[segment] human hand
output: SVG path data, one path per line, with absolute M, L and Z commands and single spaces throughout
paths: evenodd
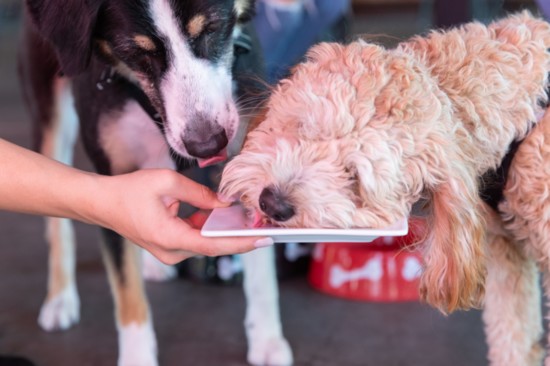
M 147 250 L 164 263 L 173 264 L 195 255 L 214 256 L 241 253 L 273 244 L 272 239 L 256 237 L 238 238 L 207 238 L 200 235 L 201 220 L 197 220 L 198 215 L 187 220 L 177 217 L 180 202 L 185 202 L 202 209 L 212 209 L 218 207 L 225 207 L 230 204 L 221 202 L 211 190 L 171 170 L 151 169 L 112 177 L 98 176 L 97 188 L 101 193 L 97 198 L 90 213 L 91 218 L 87 220 L 113 230 L 138 245 Z

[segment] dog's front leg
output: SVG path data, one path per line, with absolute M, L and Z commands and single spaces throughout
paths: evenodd
M 532 130 L 518 148 L 510 167 L 504 193 L 505 200 L 500 203 L 499 208 L 506 232 L 516 239 L 515 246 L 491 247 L 490 269 L 494 268 L 495 260 L 500 258 L 500 263 L 497 269 L 500 281 L 497 286 L 487 287 L 487 296 L 485 316 L 500 317 L 502 323 L 507 324 L 506 333 L 501 335 L 501 343 L 495 344 L 489 333 L 490 357 L 494 365 L 541 365 L 540 359 L 545 355 L 540 345 L 543 337 L 541 309 L 541 299 L 535 265 L 530 262 L 535 260 L 543 274 L 543 284 L 546 297 L 550 294 L 550 245 L 550 229 L 548 215 L 550 211 L 550 201 L 546 193 L 550 190 L 550 148 L 550 113 L 547 112 L 542 119 Z M 499 297 L 495 298 L 491 293 L 496 289 L 501 291 Z M 547 352 L 545 365 L 550 366 L 550 357 Z M 522 357 L 516 360 L 512 358 L 516 353 Z M 509 353 L 513 353 L 509 357 L 507 362 L 504 356 Z M 488 281 L 495 276 L 490 271 Z
M 142 268 L 142 249 L 112 231 L 103 229 L 102 253 L 108 271 L 111 290 L 115 301 L 115 315 L 117 323 L 119 342 L 118 366 L 157 366 L 157 345 L 148 303 L 141 274 Z M 129 99 L 121 109 L 125 113 L 105 114 L 98 116 L 99 122 L 93 119 L 93 111 L 85 108 L 90 105 L 87 98 L 80 98 L 82 124 L 89 132 L 83 135 L 85 146 L 99 173 L 107 175 L 116 175 L 143 168 L 170 167 L 170 157 L 166 145 L 159 130 L 136 102 Z M 100 94 L 97 98 L 107 98 L 108 96 Z M 107 159 L 101 161 L 102 156 Z M 98 136 L 97 141 L 93 136 Z
M 157 345 L 150 312 L 141 275 L 141 249 L 111 230 L 103 229 L 103 235 L 102 252 L 105 264 L 107 268 L 112 292 L 114 296 L 116 309 L 115 313 L 119 338 L 119 349 L 118 366 L 157 366 Z
M 532 366 L 541 365 L 544 354 L 544 350 L 541 344 L 543 333 L 542 325 L 541 300 L 537 265 L 522 252 L 518 245 L 501 236 L 496 236 L 490 241 L 487 269 L 486 295 L 483 316 L 487 341 L 489 349 L 488 358 L 492 366 L 514 366 L 519 365 Z
M 49 258 L 48 293 L 40 312 L 38 322 L 44 330 L 51 331 L 60 329 L 65 330 L 79 321 L 80 313 L 80 302 L 75 279 L 75 236 L 72 222 L 68 219 L 48 217 L 46 221 L 46 238 L 50 247 Z M 70 83 L 67 78 L 56 78 L 53 83 L 53 92 L 50 113 L 41 112 L 49 117 L 49 121 L 34 121 L 41 130 L 40 152 L 46 156 L 71 166 L 73 162 L 73 151 L 78 132 L 78 118 L 74 109 Z M 42 104 L 37 108 L 45 108 L 46 106 Z
M 288 343 L 282 333 L 278 297 L 278 287 L 276 274 L 274 248 L 264 248 L 242 255 L 244 267 L 244 288 L 247 304 L 245 323 L 245 329 L 248 342 L 248 362 L 254 365 L 269 366 L 287 366 L 293 363 L 292 352 Z

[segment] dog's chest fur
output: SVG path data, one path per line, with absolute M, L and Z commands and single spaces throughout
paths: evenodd
M 137 169 L 154 168 L 174 168 L 174 164 L 170 158 L 169 148 L 162 135 L 161 130 L 151 123 L 150 117 L 136 101 L 130 99 L 120 111 L 114 111 L 109 114 L 102 115 L 99 121 L 99 142 L 105 152 L 110 158 L 111 171 L 115 174 L 120 174 L 130 172 Z

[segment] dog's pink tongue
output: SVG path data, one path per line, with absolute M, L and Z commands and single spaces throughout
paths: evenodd
M 257 211 L 254 212 L 253 222 L 252 226 L 255 228 L 258 228 L 264 226 L 264 223 L 263 216 Z
M 200 168 L 202 168 L 222 162 L 226 160 L 227 160 L 227 152 L 228 151 L 224 150 L 218 155 L 207 159 L 202 159 L 198 158 L 197 161 Z

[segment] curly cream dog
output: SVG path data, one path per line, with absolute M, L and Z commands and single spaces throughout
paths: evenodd
M 507 224 L 506 236 L 488 233 L 486 221 L 487 211 L 479 193 L 481 176 L 500 165 L 511 144 L 526 137 L 543 111 L 542 103 L 546 102 L 547 75 L 550 70 L 550 25 L 524 12 L 490 24 L 472 23 L 447 31 L 433 31 L 425 37 L 416 37 L 389 50 L 360 40 L 347 45 L 324 43 L 310 49 L 307 61 L 296 67 L 291 77 L 281 82 L 268 101 L 266 119 L 249 134 L 242 153 L 228 164 L 222 177 L 221 192 L 226 196 L 238 197 L 244 205 L 284 227 L 381 227 L 410 214 L 411 206 L 423 197 L 430 203 L 430 231 L 422 245 L 425 265 L 420 291 L 426 301 L 445 312 L 479 305 L 486 282 L 486 242 L 490 240 L 529 242 L 533 248 L 543 248 L 544 238 L 550 238 L 550 204 L 544 204 L 550 185 L 550 173 L 541 156 L 546 151 L 542 143 L 526 152 L 533 143 L 520 146 L 502 208 Z M 540 187 L 519 184 L 533 179 L 540 173 Z M 535 128 L 528 139 L 543 139 L 544 133 Z M 540 159 L 523 158 L 522 154 L 534 155 Z

